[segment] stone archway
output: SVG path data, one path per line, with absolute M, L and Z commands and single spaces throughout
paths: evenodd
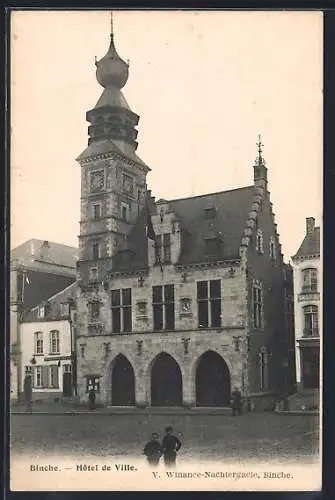
M 133 368 L 128 359 L 120 353 L 114 360 L 112 364 L 111 377 L 111 402 L 112 406 L 135 406 L 135 377 Z
M 166 353 L 164 352 L 157 355 L 152 364 L 151 371 L 151 406 L 181 406 L 183 401 L 182 380 L 182 374 L 179 366 L 173 357 Z
M 229 369 L 224 359 L 217 353 L 213 351 L 208 351 L 203 353 L 198 360 L 195 376 L 196 398 L 196 406 L 211 407 L 225 407 L 230 406 L 231 389 L 231 385 Z

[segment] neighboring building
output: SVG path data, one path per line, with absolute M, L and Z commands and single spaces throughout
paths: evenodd
M 320 378 L 320 313 L 321 309 L 320 296 L 322 289 L 320 257 L 320 228 L 315 226 L 315 219 L 309 216 L 306 220 L 306 234 L 300 248 L 292 259 L 294 271 L 295 328 L 296 364 L 296 372 L 297 390 L 319 388 Z
M 73 283 L 64 290 L 55 295 L 25 314 L 20 327 L 21 351 L 22 369 L 20 392 L 23 392 L 24 377 L 27 372 L 32 373 L 33 400 L 52 399 L 63 397 L 70 397 L 74 395 L 76 389 L 75 380 L 75 360 L 76 308 L 75 304 L 77 283 Z
M 238 387 L 246 397 L 263 406 L 273 404 L 273 399 L 286 391 L 283 362 L 289 357 L 289 328 L 286 321 L 285 294 L 289 272 L 285 277 L 285 266 L 267 184 L 267 170 L 259 141 L 258 154 L 253 167 L 254 183 L 246 187 L 183 199 L 156 201 L 146 189 L 146 176 L 150 169 L 136 154 L 136 127 L 139 118 L 129 107 L 121 91 L 128 78 L 128 66 L 117 54 L 112 33 L 109 51 L 96 65 L 97 81 L 105 88 L 95 107 L 86 114 L 90 123 L 88 147 L 78 158 L 81 169 L 81 215 L 79 247 L 77 312 L 78 316 L 77 346 L 78 394 L 84 401 L 91 386 L 95 388 L 98 400 L 111 405 L 229 406 L 232 387 Z M 156 250 L 148 236 L 152 235 L 150 220 L 156 235 Z
M 10 315 L 10 344 L 11 353 L 10 360 L 11 382 L 11 400 L 17 400 L 20 389 L 20 382 L 22 375 L 20 336 L 20 323 L 24 314 L 31 309 L 67 287 L 76 280 L 76 264 L 78 256 L 78 249 L 53 242 L 32 239 L 11 250 Z

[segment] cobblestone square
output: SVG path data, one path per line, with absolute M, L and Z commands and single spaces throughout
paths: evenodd
M 317 457 L 319 433 L 318 428 L 318 417 L 303 415 L 288 415 L 284 416 L 273 413 L 255 413 L 235 417 L 224 415 L 103 415 L 99 414 L 69 415 L 12 415 L 11 420 L 11 445 L 13 454 L 33 454 L 37 456 L 57 455 L 77 457 L 94 457 L 111 458 L 123 456 L 140 458 L 145 443 L 152 431 L 157 431 L 162 438 L 166 425 L 172 425 L 183 444 L 180 454 L 180 460 L 196 459 L 200 461 L 207 460 L 256 460 L 261 461 L 274 459 L 282 461 L 294 459 L 309 462 Z

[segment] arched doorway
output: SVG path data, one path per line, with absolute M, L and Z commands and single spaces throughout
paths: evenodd
M 212 351 L 206 351 L 200 358 L 196 372 L 195 382 L 196 384 L 196 406 L 225 407 L 230 406 L 230 398 L 231 392 L 229 368 L 223 358 L 218 354 Z
M 151 406 L 182 406 L 182 376 L 180 368 L 178 364 L 171 356 L 166 353 L 160 353 L 155 359 L 151 371 Z
M 112 370 L 111 381 L 111 402 L 113 406 L 135 406 L 135 380 L 134 371 L 130 363 L 125 356 L 120 354 L 114 361 Z

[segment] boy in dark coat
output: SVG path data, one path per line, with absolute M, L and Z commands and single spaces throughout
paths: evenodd
M 162 454 L 162 447 L 159 441 L 158 440 L 158 434 L 155 432 L 153 432 L 150 441 L 147 442 L 145 446 L 143 451 L 146 456 L 149 465 L 153 466 L 157 466 L 159 462 L 160 458 Z
M 172 427 L 166 427 L 166 434 L 162 442 L 163 454 L 165 466 L 170 468 L 175 467 L 176 463 L 176 459 L 177 453 L 181 447 L 181 442 L 177 437 L 173 435 L 173 431 Z
M 242 396 L 240 391 L 235 387 L 234 391 L 232 393 L 231 398 L 232 406 L 233 416 L 236 416 L 236 414 L 241 415 L 242 413 Z

